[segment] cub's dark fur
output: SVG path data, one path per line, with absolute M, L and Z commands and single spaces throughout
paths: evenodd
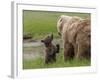
M 41 39 L 42 44 L 43 42 L 45 46 L 45 63 L 47 64 L 53 62 L 57 61 L 56 60 L 56 53 L 59 53 L 60 48 L 59 44 L 54 45 L 52 42 L 53 40 L 53 34 L 49 35 L 51 36 L 48 36 L 42 40 Z

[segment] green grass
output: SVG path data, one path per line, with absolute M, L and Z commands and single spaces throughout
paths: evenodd
M 90 66 L 91 65 L 90 61 L 85 59 L 83 60 L 77 60 L 73 59 L 73 60 L 64 61 L 63 56 L 63 52 L 60 52 L 57 56 L 57 61 L 53 63 L 46 64 L 44 63 L 44 59 L 42 58 L 38 58 L 34 60 L 24 60 L 23 63 L 23 69 L 30 69 L 43 68 L 55 68 L 68 67 L 73 67 L 86 66 Z
M 58 37 L 57 33 L 56 24 L 58 19 L 60 15 L 65 15 L 74 16 L 78 16 L 84 18 L 90 17 L 90 14 L 84 13 L 77 13 L 69 12 L 71 13 L 65 12 L 67 13 L 63 12 L 54 12 L 40 11 L 30 11 L 24 10 L 23 13 L 23 32 L 29 34 L 31 34 L 34 39 L 40 39 L 45 35 L 52 33 L 56 36 L 54 37 Z

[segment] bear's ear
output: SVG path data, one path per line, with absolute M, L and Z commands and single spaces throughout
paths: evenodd
M 51 34 L 51 40 L 53 40 L 53 34 Z
M 63 19 L 61 17 L 59 21 L 62 22 Z
M 59 20 L 60 23 L 63 21 L 64 15 L 61 15 L 58 20 Z

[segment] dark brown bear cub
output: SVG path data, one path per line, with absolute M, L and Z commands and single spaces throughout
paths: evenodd
M 60 48 L 59 44 L 55 45 L 52 43 L 53 39 L 53 34 L 51 34 L 51 35 L 46 37 L 45 39 L 41 40 L 42 44 L 43 42 L 45 46 L 45 63 L 47 64 L 53 62 L 57 61 L 56 60 L 56 53 L 59 53 L 59 46 Z

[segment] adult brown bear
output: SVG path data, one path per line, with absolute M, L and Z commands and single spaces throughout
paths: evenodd
M 90 19 L 81 19 L 83 18 L 72 16 L 74 17 L 63 15 L 61 15 L 57 23 L 57 27 L 58 33 L 62 36 L 64 51 L 64 60 L 73 59 L 73 58 L 80 59 L 87 58 L 85 59 L 90 59 L 91 53 L 91 49 L 90 51 L 91 47 L 91 24 Z

